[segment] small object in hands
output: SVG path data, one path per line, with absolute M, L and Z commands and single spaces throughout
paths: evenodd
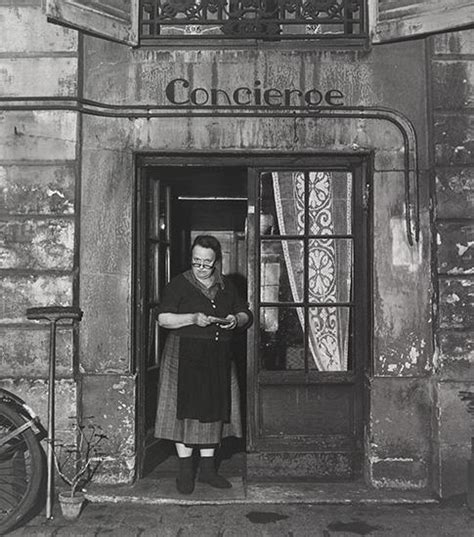
M 232 323 L 232 320 L 230 319 L 219 317 L 210 316 L 208 317 L 211 323 L 226 325 Z

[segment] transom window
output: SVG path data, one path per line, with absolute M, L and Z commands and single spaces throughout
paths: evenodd
M 158 38 L 177 39 L 256 39 L 271 40 L 310 39 L 359 38 L 367 35 L 366 29 L 365 0 L 140 0 L 140 38 L 142 43 Z

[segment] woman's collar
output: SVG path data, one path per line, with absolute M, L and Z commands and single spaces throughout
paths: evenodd
M 223 290 L 225 287 L 225 285 L 223 277 L 222 272 L 216 267 L 214 274 L 214 280 L 210 287 L 207 287 L 198 280 L 191 269 L 188 270 L 183 273 L 187 280 L 197 287 L 201 289 L 209 289 L 216 285 L 220 286 Z

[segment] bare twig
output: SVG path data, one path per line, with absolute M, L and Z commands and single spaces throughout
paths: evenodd
M 84 487 L 92 478 L 98 469 L 103 460 L 103 454 L 100 450 L 100 445 L 107 436 L 103 434 L 100 426 L 96 425 L 90 420 L 87 426 L 79 424 L 75 417 L 73 427 L 77 435 L 75 444 L 56 443 L 54 451 L 55 466 L 58 474 L 64 482 L 70 486 L 71 497 L 73 496 L 79 487 Z M 89 420 L 92 418 L 85 418 Z

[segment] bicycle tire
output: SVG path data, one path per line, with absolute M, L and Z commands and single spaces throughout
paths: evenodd
M 5 446 L 0 446 L 0 536 L 18 526 L 21 522 L 35 507 L 44 478 L 44 459 L 42 449 L 39 441 L 31 428 L 27 428 L 9 441 Z M 14 430 L 25 423 L 25 418 L 14 409 L 4 403 L 0 403 L 0 437 L 8 431 Z

